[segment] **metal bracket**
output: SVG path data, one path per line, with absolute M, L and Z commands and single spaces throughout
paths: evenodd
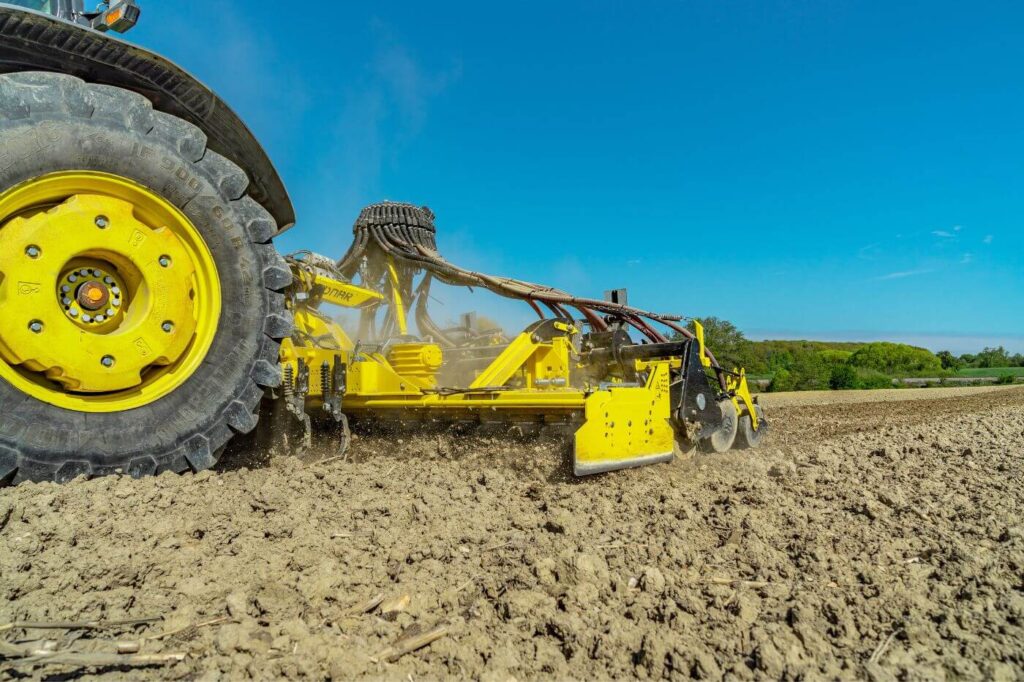
M 343 362 L 341 356 L 336 354 L 333 359 L 333 364 L 325 360 L 321 367 L 321 382 L 323 398 L 323 409 L 337 422 L 343 421 L 344 416 L 341 410 L 342 398 L 347 389 L 347 364 Z
M 712 386 L 700 357 L 700 344 L 692 340 L 687 342 L 684 354 L 684 369 L 675 417 L 680 422 L 695 422 L 702 424 L 701 435 L 713 431 L 722 424 L 722 415 L 717 403 L 720 390 Z

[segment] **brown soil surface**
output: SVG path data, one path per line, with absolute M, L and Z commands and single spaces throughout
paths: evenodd
M 84 679 L 463 678 L 488 679 L 722 678 L 1024 679 L 1024 389 L 976 391 L 897 391 L 908 400 L 843 402 L 844 394 L 765 399 L 773 429 L 764 448 L 577 480 L 567 476 L 558 446 L 428 437 L 358 438 L 350 460 L 312 464 L 281 457 L 262 467 L 139 480 L 108 478 L 65 485 L 31 484 L 0 490 L 0 629 L 10 621 L 101 620 L 162 616 L 162 623 L 83 632 L 7 630 L 0 640 L 53 637 L 99 651 L 111 641 L 182 630 L 144 643 L 141 651 L 187 653 L 181 664 L 140 670 L 86 668 Z M 445 624 L 445 636 L 390 663 L 384 654 L 404 630 Z M 407 608 L 389 620 L 355 607 L 378 595 L 409 598 Z M 0 672 L 37 678 L 73 669 L 49 666 Z M 193 629 L 186 626 L 222 616 L 231 621 Z

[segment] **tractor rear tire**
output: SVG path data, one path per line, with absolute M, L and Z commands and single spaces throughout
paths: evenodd
M 292 324 L 282 291 L 292 282 L 289 268 L 270 243 L 278 228 L 267 211 L 247 195 L 248 179 L 244 170 L 208 148 L 205 133 L 186 121 L 155 110 L 144 96 L 126 90 L 88 83 L 65 74 L 22 72 L 0 76 L 0 199 L 14 188 L 57 174 L 81 172 L 132 183 L 178 210 L 205 245 L 219 285 L 216 313 L 211 314 L 208 349 L 168 392 L 128 408 L 73 409 L 58 398 L 50 400 L 0 377 L 0 485 L 28 481 L 66 481 L 76 477 L 121 473 L 137 477 L 165 472 L 199 471 L 213 466 L 230 438 L 254 430 L 264 389 L 281 383 L 278 361 L 280 340 L 291 333 Z M 0 318 L 17 308 L 0 290 Z M 0 215 L 0 234 L 12 221 L 12 215 Z M 156 294 L 172 297 L 182 292 L 162 290 Z M 12 363 L 7 370 L 28 371 Z M 40 282 L 51 275 L 40 270 Z

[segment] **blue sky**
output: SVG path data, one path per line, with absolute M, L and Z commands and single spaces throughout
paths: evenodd
M 358 208 L 383 198 L 428 204 L 438 215 L 441 252 L 469 267 L 541 281 L 597 297 L 607 288 L 627 286 L 631 303 L 662 311 L 729 318 L 754 338 L 895 339 L 961 352 L 999 343 L 1024 353 L 1024 41 L 1021 3 L 867 2 L 415 2 L 338 3 L 323 17 L 310 5 L 253 0 L 186 3 L 142 0 L 143 20 L 129 38 L 173 59 L 213 87 L 237 110 L 267 147 L 291 192 L 300 222 L 279 241 L 284 251 L 307 247 L 333 256 L 344 252 Z

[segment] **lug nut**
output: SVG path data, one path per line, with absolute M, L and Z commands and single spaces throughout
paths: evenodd
M 171 264 L 171 260 L 169 256 L 163 255 L 159 257 L 158 261 L 161 266 L 165 268 L 169 267 Z
M 77 274 L 71 273 L 68 277 L 68 281 L 72 283 L 73 283 L 77 282 L 78 278 Z
M 78 317 L 79 313 L 80 312 L 76 309 L 73 308 L 68 311 L 68 314 L 73 318 L 74 318 Z
M 112 301 L 112 305 L 117 306 L 119 306 L 121 302 L 119 298 L 114 298 Z
M 113 316 L 115 312 L 113 308 L 108 308 L 106 311 L 106 315 L 107 317 L 111 317 Z
M 91 271 L 87 268 L 83 268 L 79 270 L 78 274 L 82 276 L 83 277 L 88 277 Z
M 106 216 L 102 215 L 98 215 L 95 219 L 95 225 L 101 229 L 105 229 L 109 224 L 109 220 Z
M 114 281 L 112 277 L 106 275 L 103 279 L 104 283 L 110 286 L 114 285 Z
M 68 285 L 63 285 L 60 290 L 64 293 L 68 293 L 71 291 L 71 287 Z
M 26 248 L 25 253 L 31 258 L 38 258 L 41 254 L 41 250 L 37 245 L 31 245 Z
M 38 320 L 34 320 L 29 323 L 29 329 L 33 332 L 38 334 L 42 332 L 43 328 L 43 323 Z
M 70 306 L 72 302 L 71 299 L 67 297 L 63 297 L 62 300 L 62 304 L 65 306 Z
M 111 292 L 115 297 L 119 296 L 121 292 L 119 288 L 120 287 L 115 286 L 111 288 Z
M 97 315 L 93 320 L 97 323 L 101 323 L 105 321 L 105 317 L 102 315 Z
M 109 368 L 114 366 L 115 360 L 113 356 L 107 355 L 101 359 L 101 364 L 105 367 Z
M 92 317 L 88 314 L 83 314 L 82 317 L 82 321 L 88 323 L 92 321 Z
M 161 326 L 162 330 L 167 333 L 170 333 L 174 327 L 173 323 L 169 321 L 165 321 Z

